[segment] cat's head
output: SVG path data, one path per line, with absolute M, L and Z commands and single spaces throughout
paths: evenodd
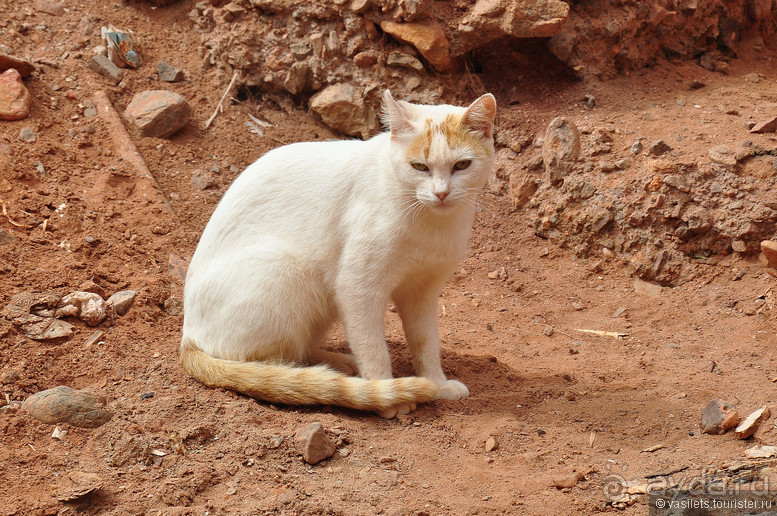
M 493 130 L 496 103 L 493 95 L 486 94 L 477 99 L 468 108 L 446 105 L 421 105 L 395 100 L 387 89 L 384 95 L 384 123 L 390 132 L 394 170 L 406 188 L 414 189 L 416 199 L 424 206 L 437 211 L 443 211 L 466 203 L 473 207 L 475 196 L 487 182 L 492 170 L 494 157 Z

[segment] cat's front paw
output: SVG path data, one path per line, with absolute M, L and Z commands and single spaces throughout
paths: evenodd
M 437 399 L 458 400 L 469 396 L 469 391 L 465 384 L 456 380 L 448 380 L 439 387 L 436 397 Z
M 381 410 L 376 411 L 377 415 L 383 418 L 387 419 L 391 419 L 398 415 L 404 415 L 408 414 L 416 409 L 416 402 L 411 402 L 409 403 L 404 403 L 391 407 L 387 409 Z

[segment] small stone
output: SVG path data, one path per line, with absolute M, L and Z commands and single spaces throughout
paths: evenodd
M 26 77 L 30 75 L 35 71 L 35 67 L 30 61 L 11 55 L 4 50 L 0 50 L 0 72 L 4 72 L 11 68 L 16 69 L 22 77 Z
M 596 105 L 596 101 L 594 96 L 590 94 L 586 94 L 584 98 L 584 102 L 587 108 L 591 109 L 595 107 Z
M 726 145 L 719 145 L 709 150 L 708 154 L 710 158 L 713 162 L 718 163 L 724 165 L 728 167 L 733 167 L 737 164 L 736 156 L 729 149 Z
M 579 482 L 586 479 L 585 475 L 581 472 L 571 472 L 560 477 L 552 481 L 551 486 L 560 489 L 566 489 L 575 487 Z
M 706 84 L 701 82 L 697 80 L 692 80 L 689 84 L 689 89 L 693 90 L 700 89 L 706 86 Z
M 495 436 L 489 436 L 485 443 L 485 450 L 486 452 L 490 452 L 498 449 L 499 447 L 499 443 Z
M 324 123 L 332 128 L 350 136 L 360 136 L 366 140 L 378 126 L 376 115 L 366 105 L 363 92 L 352 85 L 343 83 L 329 85 L 311 97 L 309 103 L 310 108 L 319 115 Z
M 295 449 L 302 454 L 303 460 L 309 464 L 316 464 L 321 461 L 332 456 L 335 451 L 335 446 L 326 434 L 320 422 L 316 422 L 301 428 L 296 433 L 294 439 Z
M 95 428 L 102 425 L 112 418 L 112 413 L 105 408 L 106 402 L 104 398 L 87 390 L 76 390 L 66 386 L 60 386 L 55 388 L 42 391 L 27 398 L 22 405 L 22 409 L 28 412 L 42 422 L 55 424 L 60 423 L 65 423 L 84 428 Z
M 164 300 L 163 307 L 167 314 L 173 316 L 183 316 L 183 303 L 181 299 L 175 296 L 172 296 Z
M 58 440 L 64 440 L 67 434 L 67 430 L 64 430 L 58 426 L 52 431 L 51 438 Z
M 216 175 L 208 171 L 200 169 L 196 169 L 192 174 L 191 183 L 192 188 L 197 191 L 203 191 L 218 186 L 218 179 Z
M 580 302 L 578 301 L 576 301 L 572 303 L 572 308 L 576 311 L 580 311 L 584 310 L 585 306 Z
M 395 52 L 390 53 L 387 60 L 387 65 L 400 67 L 418 71 L 425 71 L 423 64 L 418 59 L 411 55 L 401 52 Z
M 772 133 L 777 132 L 777 116 L 758 122 L 754 125 L 750 131 L 753 133 Z
M 105 292 L 103 288 L 92 280 L 88 280 L 81 283 L 78 288 L 79 291 L 89 292 L 97 294 L 101 297 L 105 297 Z
M 192 112 L 191 107 L 182 96 L 174 92 L 165 90 L 142 91 L 135 95 L 125 110 L 124 115 L 139 131 L 142 136 L 149 137 L 165 138 L 171 136 L 187 124 Z
M 551 184 L 558 186 L 572 169 L 580 154 L 581 146 L 579 132 L 574 123 L 562 117 L 557 117 L 551 121 L 546 130 L 542 148 L 542 156 L 548 178 Z
M 554 331 L 554 328 L 550 325 L 545 325 L 543 329 L 543 333 L 544 335 L 549 337 L 553 335 Z
M 137 294 L 135 290 L 125 290 L 114 293 L 106 302 L 107 308 L 120 316 L 126 315 L 132 305 Z
M 57 306 L 53 316 L 57 318 L 69 316 L 74 316 L 91 326 L 95 326 L 101 323 L 105 318 L 107 314 L 106 309 L 106 302 L 100 295 L 90 292 L 77 291 L 63 297 Z
M 289 69 L 283 84 L 285 89 L 291 94 L 296 95 L 301 93 L 308 89 L 311 75 L 311 69 L 307 62 L 296 62 Z
M 636 139 L 638 140 L 635 140 L 630 149 L 631 154 L 638 154 L 642 151 L 643 147 L 641 139 Z
M 9 232 L 4 228 L 0 228 L 0 246 L 10 245 L 10 244 L 14 243 L 16 239 L 13 234 Z
M 757 431 L 761 424 L 767 420 L 771 416 L 769 408 L 765 406 L 749 415 L 737 425 L 734 431 L 735 435 L 738 439 L 745 439 L 753 435 Z
M 742 253 L 746 252 L 747 248 L 747 245 L 745 241 L 739 240 L 735 240 L 733 241 L 732 242 L 732 249 L 733 251 L 738 253 Z
M 378 61 L 380 54 L 378 51 L 370 49 L 357 53 L 353 58 L 353 62 L 358 66 L 364 68 L 369 67 L 375 65 Z
M 62 16 L 66 13 L 64 5 L 62 3 L 46 0 L 38 0 L 36 3 L 36 9 L 41 12 L 55 16 Z
M 451 71 L 454 67 L 454 63 L 450 55 L 450 44 L 445 33 L 445 28 L 441 23 L 431 20 L 415 22 L 399 23 L 385 19 L 380 24 L 382 30 L 400 41 L 414 46 L 421 54 L 437 71 L 444 72 Z
M 73 471 L 59 485 L 57 491 L 57 500 L 61 502 L 69 502 L 78 500 L 102 488 L 103 482 L 101 478 L 96 474 L 77 471 Z
M 660 139 L 652 143 L 649 148 L 649 154 L 657 157 L 667 153 L 671 151 L 672 147 L 662 140 Z
M 735 409 L 729 404 L 719 399 L 711 399 L 702 411 L 702 430 L 704 433 L 721 435 L 737 425 L 741 418 Z
M 4 120 L 11 121 L 24 119 L 29 115 L 32 102 L 32 98 L 30 93 L 24 85 L 20 74 L 15 68 L 11 68 L 0 74 L 0 120 Z
M 766 265 L 773 268 L 777 268 L 777 241 L 770 241 L 762 241 L 760 245 L 762 253 L 766 261 Z
M 161 60 L 157 65 L 157 70 L 160 80 L 166 82 L 181 82 L 184 78 L 184 73 L 182 69 L 171 65 Z
M 109 58 L 102 54 L 98 54 L 93 56 L 88 65 L 89 69 L 111 80 L 116 84 L 122 81 L 123 71 L 113 63 Z

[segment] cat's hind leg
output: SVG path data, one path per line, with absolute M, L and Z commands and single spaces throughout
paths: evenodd
M 315 346 L 310 352 L 308 356 L 308 363 L 311 365 L 323 364 L 328 365 L 334 369 L 350 376 L 358 376 L 358 366 L 354 358 L 351 354 L 328 351 Z

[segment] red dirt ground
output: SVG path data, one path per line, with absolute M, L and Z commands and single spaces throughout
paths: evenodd
M 777 444 L 772 419 L 748 442 L 699 432 L 700 412 L 710 398 L 724 398 L 744 413 L 777 402 L 773 380 L 777 375 L 773 286 L 775 281 L 752 257 L 719 256 L 674 289 L 635 281 L 618 260 L 581 259 L 534 236 L 532 212 L 512 209 L 508 196 L 484 192 L 469 255 L 442 295 L 440 315 L 445 370 L 468 385 L 472 395 L 463 401 L 427 403 L 410 415 L 391 420 L 342 409 L 276 407 L 225 391 L 208 389 L 186 376 L 176 362 L 180 336 L 182 281 L 167 267 L 172 257 L 189 258 L 215 203 L 241 169 L 278 144 L 335 136 L 293 101 L 249 100 L 228 104 L 209 129 L 204 128 L 228 81 L 200 68 L 196 41 L 186 37 L 188 2 L 155 11 L 149 4 L 85 1 L 58 18 L 21 6 L 0 6 L 7 44 L 17 54 L 41 58 L 40 71 L 25 81 L 35 100 L 26 120 L 0 123 L 0 158 L 9 157 L 0 180 L 0 197 L 7 212 L 0 225 L 14 240 L 0 246 L 0 304 L 21 291 L 69 293 L 91 279 L 109 294 L 129 288 L 140 292 L 128 315 L 101 324 L 104 336 L 88 348 L 84 343 L 94 329 L 74 319 L 76 333 L 66 340 L 38 342 L 25 338 L 10 322 L 0 321 L 0 376 L 11 405 L 0 411 L 0 514 L 199 514 L 645 514 L 644 499 L 617 510 L 604 490 L 615 474 L 629 480 L 686 466 L 674 479 L 688 481 L 703 469 L 742 459 L 742 451 L 756 443 Z M 776 146 L 773 136 L 748 134 L 747 116 L 777 109 L 775 52 L 756 53 L 745 48 L 726 76 L 689 63 L 669 63 L 608 82 L 557 81 L 553 76 L 525 72 L 515 105 L 499 90 L 500 122 L 540 135 L 551 118 L 562 114 L 587 126 L 609 125 L 619 129 L 614 147 L 627 150 L 635 136 L 668 139 L 683 126 L 682 152 L 701 157 L 715 144 L 751 139 L 769 148 Z M 120 113 L 138 90 L 170 87 L 187 98 L 195 109 L 192 122 L 172 139 L 134 139 L 169 205 L 137 199 L 137 172 L 117 157 L 113 136 L 99 117 L 85 118 L 83 107 L 97 89 L 105 90 Z M 63 440 L 51 438 L 54 427 L 13 408 L 31 394 L 60 385 L 93 389 L 107 397 L 115 417 L 99 429 L 68 428 Z M 146 67 L 128 72 L 124 89 L 111 86 L 83 65 L 99 37 L 81 35 L 77 23 L 88 13 L 100 23 L 132 28 L 141 36 Z M 291 441 L 298 426 L 320 420 L 339 447 L 332 458 L 314 467 L 302 462 Z M 100 491 L 73 502 L 59 502 L 56 494 L 71 472 L 95 473 L 104 482 Z M 399 376 L 412 373 L 397 318 L 388 312 L 388 338 Z M 187 70 L 188 81 L 168 86 L 154 79 L 154 64 L 161 59 Z M 247 130 L 248 113 L 258 113 L 273 124 L 261 138 Z M 200 192 L 191 185 L 196 170 L 212 171 L 216 186 Z M 574 487 L 558 489 L 552 485 L 576 471 L 585 475 Z M 26 144 L 17 137 L 24 126 L 35 129 L 38 141 Z M 587 92 L 596 95 L 597 108 L 588 110 L 581 101 Z M 625 333 L 625 339 L 586 333 L 581 329 Z M 450 88 L 450 103 L 471 101 Z M 689 80 L 701 80 L 707 87 L 689 91 Z M 493 435 L 499 447 L 487 452 L 484 443 Z M 737 107 L 742 116 L 732 118 L 723 107 Z M 334 333 L 333 346 L 344 345 L 341 331 Z M 757 83 L 744 77 L 754 72 L 765 77 Z M 148 456 L 148 449 L 166 452 L 162 457 Z M 635 165 L 625 177 L 642 173 Z M 496 80 L 483 76 L 486 89 Z

